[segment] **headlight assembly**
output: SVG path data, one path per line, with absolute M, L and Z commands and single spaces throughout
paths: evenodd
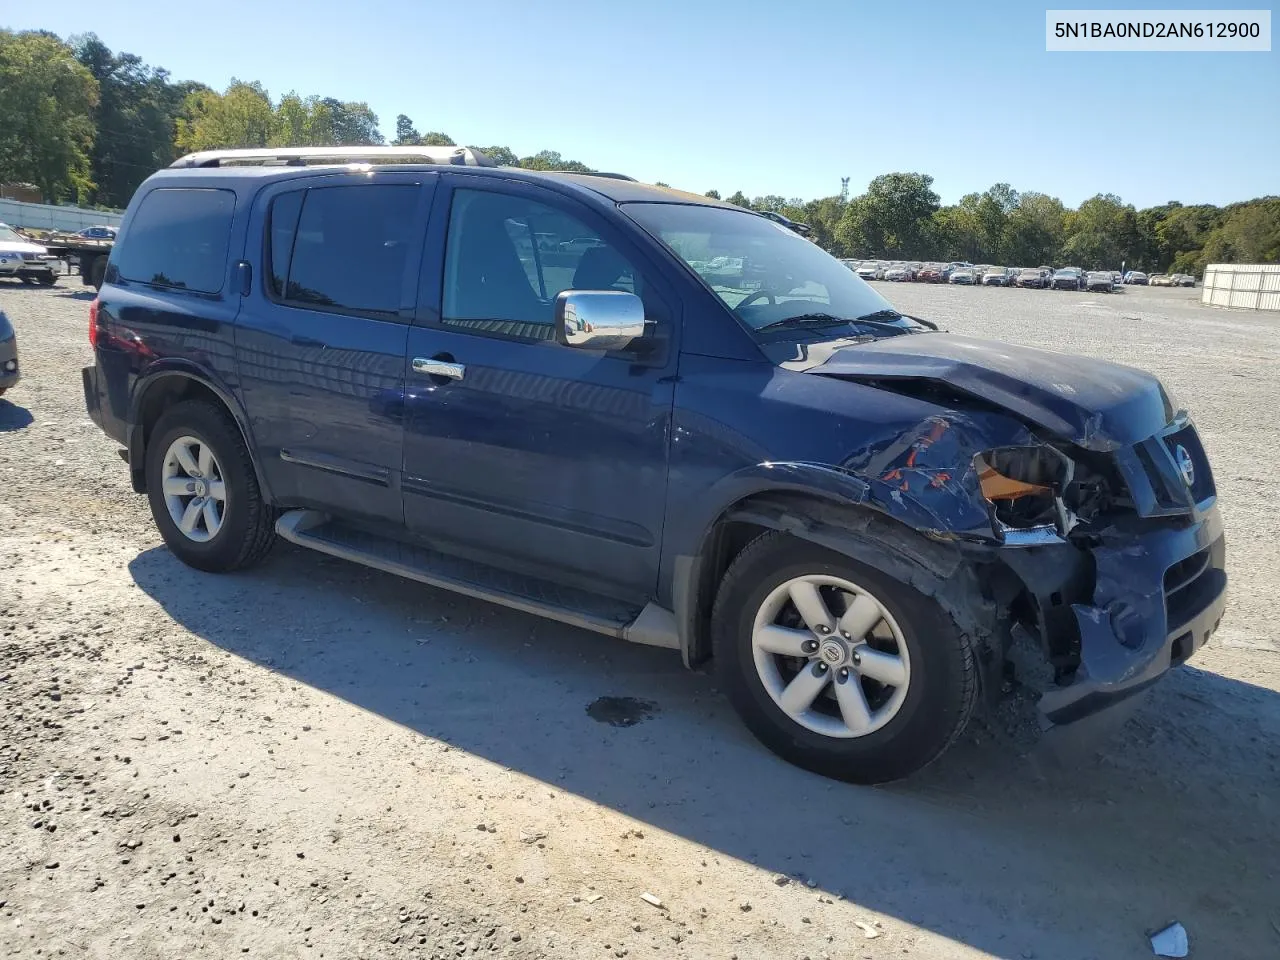
M 1071 459 L 1053 446 L 1044 445 L 1004 447 L 986 451 L 974 458 L 982 496 L 992 505 L 998 528 L 1008 542 L 1052 542 L 1067 533 L 1079 521 L 1062 498 L 1075 477 L 1075 465 Z

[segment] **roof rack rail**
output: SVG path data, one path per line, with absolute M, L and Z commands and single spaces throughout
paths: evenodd
M 328 164 L 377 163 L 424 163 L 489 167 L 496 166 L 493 160 L 481 152 L 467 147 L 375 146 L 319 146 L 315 147 L 248 148 L 208 150 L 192 153 L 179 158 L 169 166 L 176 168 L 203 168 L 244 165 L 302 166 Z
M 614 172 L 598 171 L 592 171 L 581 175 L 613 179 L 632 182 L 638 182 L 635 178 L 628 175 Z

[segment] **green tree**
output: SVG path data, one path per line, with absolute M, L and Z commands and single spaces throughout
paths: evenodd
M 99 85 L 88 69 L 76 60 L 73 50 L 55 36 L 45 33 L 0 31 L 0 182 L 29 182 L 37 185 L 47 200 L 59 201 L 71 198 L 85 201 L 93 188 L 92 159 L 95 130 L 92 116 L 99 97 Z
M 1098 194 L 1082 203 L 1076 211 L 1068 213 L 1065 223 L 1067 236 L 1062 249 L 1062 260 L 1089 269 L 1115 269 L 1130 256 L 1128 251 L 1138 249 L 1140 245 L 1136 210 L 1112 194 Z
M 269 96 L 259 83 L 247 83 L 233 79 L 224 95 L 208 89 L 197 90 L 188 95 L 184 104 L 184 115 L 177 119 L 176 145 L 185 152 L 222 148 L 262 147 L 271 144 L 276 134 L 276 118 Z
M 1021 195 L 1019 204 L 1009 213 L 1005 223 L 1004 248 L 1012 265 L 1033 266 L 1053 263 L 1064 241 L 1065 207 L 1059 199 L 1041 193 L 1029 192 Z
M 1175 263 L 1175 269 L 1194 269 L 1199 274 L 1208 263 L 1280 263 L 1280 197 L 1266 197 L 1245 203 L 1231 205 L 1225 208 L 1223 222 L 1206 237 L 1203 249 L 1194 256 L 1179 255 Z
M 727 198 L 726 202 L 745 208 L 751 209 L 751 201 L 739 190 Z
M 142 180 L 174 159 L 174 124 L 183 94 L 181 87 L 170 84 L 166 70 L 150 67 L 135 55 L 126 53 L 115 54 L 95 35 L 91 33 L 72 41 L 77 59 L 99 83 L 100 98 L 94 116 L 96 135 L 91 157 L 92 175 L 95 185 L 88 198 L 90 202 L 109 206 L 124 207 Z
M 478 150 L 497 164 L 501 166 L 516 167 L 520 165 L 519 157 L 507 146 L 491 146 L 489 147 L 472 147 L 472 149 Z
M 446 134 L 439 132 L 429 132 L 421 137 L 420 144 L 427 146 L 456 146 L 455 142 Z
M 958 204 L 941 208 L 932 216 L 930 225 L 931 249 L 939 260 L 964 260 L 976 262 L 982 259 L 983 249 L 982 232 L 978 217 L 980 194 L 972 193 L 964 196 Z
M 722 198 L 718 190 L 713 189 L 707 191 L 704 195 L 705 197 L 716 200 L 720 200 Z
M 420 135 L 415 128 L 411 119 L 406 114 L 399 114 L 396 119 L 396 135 L 393 145 L 414 145 L 420 143 Z
M 924 253 L 929 245 L 931 220 L 939 207 L 939 197 L 932 189 L 933 177 L 918 173 L 891 173 L 879 176 L 872 180 L 866 193 L 852 200 L 845 209 L 835 232 L 837 240 L 858 256 L 864 251 L 878 251 L 890 256 L 918 256 Z
M 578 161 L 564 159 L 558 151 L 544 150 L 532 156 L 521 158 L 519 165 L 527 169 L 545 171 L 558 171 L 588 173 L 594 172 L 590 167 Z

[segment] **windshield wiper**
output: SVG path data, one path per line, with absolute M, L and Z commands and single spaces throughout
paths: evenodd
M 875 325 L 891 327 L 900 330 L 910 330 L 890 321 L 893 319 L 907 319 L 935 331 L 940 328 L 934 322 L 921 318 L 904 314 L 894 309 L 883 309 L 856 318 L 856 322 L 870 323 Z
M 768 323 L 761 327 L 757 328 L 757 333 L 774 329 L 811 326 L 829 326 L 847 324 L 849 320 L 826 313 L 814 312 L 785 318 Z
M 895 319 L 907 319 L 937 330 L 937 326 L 930 322 L 911 317 L 892 309 L 882 309 L 851 319 L 838 317 L 828 313 L 817 312 L 802 314 L 778 320 L 757 328 L 757 333 L 776 329 L 806 327 L 822 327 L 848 324 L 856 326 L 870 327 L 893 331 L 898 334 L 911 333 L 911 328 L 891 321 Z

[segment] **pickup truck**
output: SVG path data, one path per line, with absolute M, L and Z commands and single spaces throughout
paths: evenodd
M 1139 694 L 1204 643 L 1220 621 L 1226 598 L 1225 545 L 1211 468 L 1191 418 L 1153 376 L 1129 367 L 948 333 L 896 309 L 854 273 L 785 225 L 728 204 L 619 177 L 498 168 L 466 148 L 303 148 L 195 154 L 148 178 L 131 201 L 89 318 L 94 363 L 82 372 L 88 414 L 122 448 L 131 480 L 177 559 L 214 574 L 262 561 L 276 539 L 606 635 L 676 650 L 690 668 L 711 663 L 725 692 L 755 736 L 791 763 L 858 783 L 902 778 L 933 760 L 960 734 L 977 704 L 1000 697 L 1015 642 L 1032 645 L 1052 675 L 1038 701 L 1046 724 L 1071 724 Z M 547 250 L 536 239 L 547 232 L 576 242 Z

